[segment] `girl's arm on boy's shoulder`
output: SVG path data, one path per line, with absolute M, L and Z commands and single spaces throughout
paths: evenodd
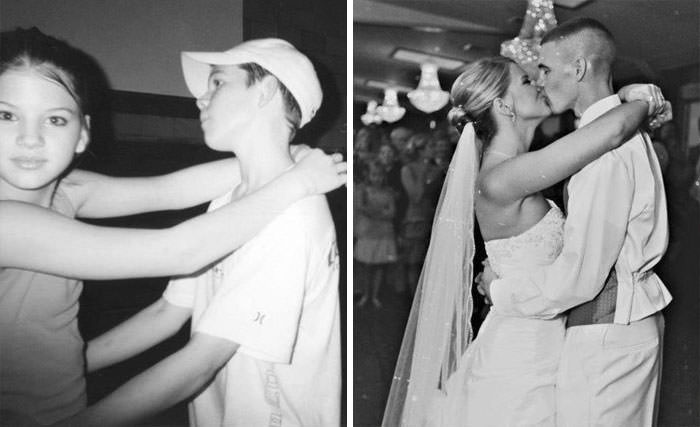
M 141 420 L 164 410 L 192 396 L 203 388 L 234 355 L 239 347 L 237 343 L 221 338 L 196 332 L 185 347 L 132 379 L 102 400 L 75 416 L 58 424 L 65 427 L 120 426 L 136 425 Z
M 96 218 L 122 216 L 154 211 L 181 209 L 208 202 L 234 188 L 240 181 L 240 166 L 237 159 L 229 158 L 189 167 L 166 175 L 147 177 L 114 177 L 81 170 L 73 170 L 61 183 L 62 189 L 67 192 L 76 207 L 78 216 L 86 218 Z
M 179 331 L 191 316 L 191 310 L 171 304 L 165 299 L 161 298 L 154 303 L 120 324 L 88 342 L 86 354 L 88 372 L 92 372 L 122 361 L 134 356 L 170 337 Z
M 236 249 L 253 237 L 266 225 L 293 203 L 309 195 L 327 192 L 345 183 L 347 165 L 337 157 L 327 156 L 319 151 L 308 155 L 295 166 L 257 191 L 214 211 L 192 218 L 168 229 L 133 229 L 102 227 L 86 224 L 34 205 L 13 201 L 0 201 L 0 267 L 11 267 L 82 279 L 110 279 L 136 277 L 154 277 L 191 274 Z
M 154 211 L 182 209 L 209 202 L 237 186 L 241 181 L 239 160 L 235 158 L 228 158 L 185 168 L 165 175 L 146 177 L 114 177 L 82 170 L 74 170 L 61 183 L 62 187 L 69 195 L 77 210 L 77 216 L 85 218 L 97 218 L 122 216 Z M 305 145 L 295 145 L 289 149 L 295 161 L 300 161 L 313 150 Z

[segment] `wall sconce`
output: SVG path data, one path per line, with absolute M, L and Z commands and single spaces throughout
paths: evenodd
M 407 94 L 410 101 L 416 108 L 426 113 L 430 113 L 439 110 L 445 106 L 449 100 L 449 93 L 441 89 L 438 78 L 438 65 L 429 62 L 421 64 L 421 77 L 417 88 Z
M 362 122 L 366 127 L 372 124 L 378 124 L 382 122 L 382 117 L 376 112 L 378 104 L 376 100 L 370 100 L 367 105 L 367 109 L 366 113 L 361 116 L 360 118 Z
M 397 91 L 394 89 L 386 88 L 384 94 L 384 100 L 383 104 L 376 107 L 376 110 L 380 117 L 386 122 L 393 123 L 401 119 L 404 115 L 406 110 L 398 105 Z

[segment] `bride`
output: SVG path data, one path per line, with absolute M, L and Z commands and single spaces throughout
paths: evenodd
M 433 233 L 404 337 L 383 421 L 382 427 L 405 426 L 553 426 L 555 414 L 555 376 L 565 329 L 563 316 L 548 320 L 506 317 L 491 309 L 473 343 L 470 322 L 472 311 L 471 295 L 474 215 L 479 222 L 491 268 L 500 276 L 506 276 L 510 271 L 553 262 L 562 248 L 564 216 L 557 206 L 542 196 L 541 191 L 570 176 L 607 151 L 617 148 L 633 134 L 643 122 L 663 110 L 664 102 L 659 89 L 652 85 L 630 85 L 618 93 L 625 102 L 591 123 L 539 150 L 528 152 L 536 127 L 551 114 L 547 99 L 521 68 L 509 59 L 497 57 L 475 61 L 456 79 L 451 91 L 452 107 L 448 120 L 462 132 L 452 161 L 434 220 Z M 649 124 L 658 124 L 661 118 L 656 117 Z

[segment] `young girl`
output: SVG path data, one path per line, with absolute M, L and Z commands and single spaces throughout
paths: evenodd
M 282 176 L 253 195 L 218 210 L 163 230 L 120 229 L 91 226 L 72 219 L 77 216 L 88 218 L 117 216 L 197 205 L 218 196 L 241 178 L 230 175 L 231 159 L 155 178 L 119 179 L 77 170 L 65 175 L 76 154 L 84 151 L 90 139 L 89 94 L 83 82 L 90 77 L 82 74 L 83 53 L 34 29 L 0 33 L 0 243 L 0 421 L 14 426 L 13 419 L 29 419 L 47 425 L 73 415 L 85 407 L 84 345 L 77 326 L 78 300 L 82 287 L 80 279 L 108 279 L 132 277 L 152 277 L 192 273 L 238 248 L 290 204 L 310 194 L 325 192 L 343 184 L 345 164 L 314 151 Z
M 379 290 L 385 276 L 387 266 L 395 262 L 397 258 L 395 237 L 393 221 L 396 211 L 395 204 L 395 192 L 387 183 L 387 174 L 384 165 L 376 159 L 368 163 L 368 172 L 367 185 L 361 188 L 356 213 L 364 216 L 366 220 L 364 232 L 359 235 L 354 247 L 354 258 L 365 266 L 367 274 L 364 284 L 365 290 L 357 305 L 363 306 L 371 295 L 372 303 L 376 308 L 380 308 Z

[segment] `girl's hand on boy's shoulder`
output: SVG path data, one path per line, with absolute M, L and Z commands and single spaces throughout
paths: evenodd
M 345 184 L 347 180 L 347 163 L 343 161 L 343 155 L 338 153 L 328 155 L 319 149 L 310 149 L 308 153 L 301 158 L 290 171 L 299 177 L 307 194 L 311 195 L 318 194 L 322 194 L 333 190 Z
M 305 144 L 295 144 L 290 146 L 290 153 L 294 162 L 297 163 L 311 152 L 311 147 Z

